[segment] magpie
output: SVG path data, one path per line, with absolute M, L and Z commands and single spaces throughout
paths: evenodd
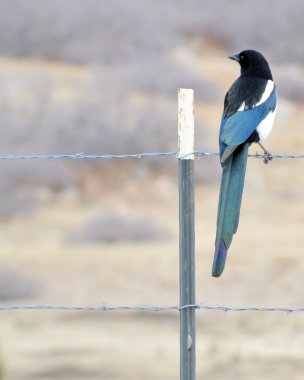
M 239 63 L 241 70 L 240 76 L 230 87 L 225 97 L 219 135 L 220 161 L 222 168 L 222 174 L 218 205 L 217 224 L 214 259 L 211 276 L 218 277 L 222 274 L 225 264 L 228 250 L 231 244 L 233 235 L 237 232 L 244 183 L 248 151 L 250 143 L 258 143 L 264 151 L 264 162 L 268 163 L 271 159 L 271 155 L 261 142 L 269 136 L 274 122 L 277 101 L 276 90 L 271 71 L 268 63 L 262 54 L 254 50 L 245 50 L 238 54 L 229 55 L 229 58 Z

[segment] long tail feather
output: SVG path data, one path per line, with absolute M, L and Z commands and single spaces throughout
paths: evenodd
M 233 234 L 235 234 L 237 230 L 243 191 L 246 168 L 247 159 L 249 144 L 245 143 L 238 147 L 225 162 L 222 175 L 219 199 L 217 221 L 217 229 L 215 245 L 215 252 L 212 271 L 212 276 L 219 277 L 224 269 L 228 249 L 232 241 Z

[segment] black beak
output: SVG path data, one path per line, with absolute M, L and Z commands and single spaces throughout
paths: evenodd
M 239 54 L 232 54 L 227 57 L 238 62 L 240 62 L 240 59 Z

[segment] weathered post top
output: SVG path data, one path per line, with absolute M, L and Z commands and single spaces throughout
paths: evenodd
M 195 158 L 194 151 L 194 93 L 192 89 L 179 89 L 178 92 L 178 158 L 181 159 L 193 160 Z

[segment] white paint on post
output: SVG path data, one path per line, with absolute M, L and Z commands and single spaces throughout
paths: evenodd
M 195 298 L 195 226 L 194 165 L 195 161 L 194 146 L 194 131 L 193 90 L 189 89 L 179 89 L 178 94 L 178 145 L 179 187 L 179 259 L 180 263 L 179 278 L 180 306 L 193 305 L 196 303 Z M 187 307 L 180 310 L 180 380 L 195 380 L 196 342 L 195 307 Z
M 192 89 L 179 89 L 178 92 L 178 158 L 188 160 L 194 160 L 194 110 L 194 93 Z

